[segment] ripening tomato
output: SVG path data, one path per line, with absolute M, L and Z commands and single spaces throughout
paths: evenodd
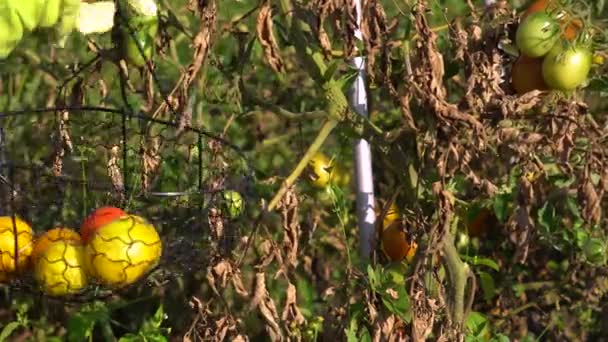
M 530 57 L 541 57 L 547 54 L 553 47 L 559 38 L 560 28 L 558 22 L 552 17 L 545 12 L 537 12 L 526 17 L 519 26 L 516 33 L 516 43 L 522 55 Z
M 591 68 L 593 54 L 586 46 L 582 45 L 572 46 L 568 47 L 563 44 L 557 44 L 544 59 L 542 67 L 542 71 L 543 77 L 547 85 L 552 89 L 566 91 L 575 89 L 582 84 L 586 80 Z
M 393 202 L 387 210 L 383 220 L 383 227 L 385 228 L 389 226 L 392 222 L 398 220 L 400 216 L 400 213 L 398 208 L 395 202 Z M 384 206 L 383 201 L 378 201 L 375 208 L 375 212 L 377 217 L 381 215 L 384 210 Z
M 408 262 L 412 260 L 415 254 L 417 248 L 417 244 L 413 240 L 410 244 L 408 237 L 404 231 L 402 222 L 398 221 L 394 221 L 388 225 L 384 227 L 381 234 L 382 248 L 384 252 L 391 261 L 400 261 L 405 258 Z
M 123 216 L 128 214 L 122 209 L 110 206 L 104 206 L 99 208 L 90 213 L 83 222 L 80 228 L 80 234 L 82 237 L 82 241 L 86 244 L 90 239 L 97 229 Z
M 571 41 L 575 39 L 583 27 L 583 22 L 579 19 L 570 20 L 563 32 L 562 35 L 563 38 Z M 561 20 L 562 26 L 566 19 L 565 19 Z
M 574 40 L 583 27 L 583 22 L 579 19 L 569 20 L 569 16 L 562 12 L 557 14 L 557 17 L 561 25 L 563 30 L 562 34 L 562 38 L 569 40 Z M 522 21 L 528 16 L 535 13 L 539 12 L 543 12 L 554 11 L 556 8 L 556 0 L 537 0 L 530 5 L 525 11 L 522 15 Z
M 522 16 L 522 19 L 534 13 L 541 11 L 545 11 L 548 7 L 551 0 L 537 0 L 530 4 L 525 11 Z
M 511 84 L 516 93 L 520 95 L 535 90 L 547 90 L 548 88 L 544 80 L 542 72 L 542 66 L 543 58 L 533 58 L 521 55 L 512 66 L 511 75 Z

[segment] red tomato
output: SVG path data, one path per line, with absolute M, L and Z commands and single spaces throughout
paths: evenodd
M 542 72 L 542 66 L 543 58 L 533 58 L 522 55 L 517 60 L 512 66 L 511 77 L 511 84 L 516 93 L 520 95 L 535 90 L 547 90 L 548 88 L 544 80 Z
M 83 222 L 80 229 L 80 232 L 83 242 L 86 243 L 90 240 L 96 230 L 102 226 L 109 223 L 122 216 L 128 215 L 122 209 L 114 207 L 106 206 L 105 207 L 101 207 L 92 212 Z

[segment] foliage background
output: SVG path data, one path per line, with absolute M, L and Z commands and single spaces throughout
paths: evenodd
M 426 337 L 432 340 L 462 338 L 470 341 L 597 340 L 608 337 L 606 294 L 608 283 L 605 261 L 598 266 L 585 259 L 584 242 L 589 235 L 605 240 L 605 136 L 606 91 L 605 66 L 596 66 L 589 88 L 566 98 L 536 92 L 519 97 L 509 89 L 507 72 L 514 58 L 497 47 L 500 40 L 511 33 L 521 1 L 499 1 L 495 11 L 484 14 L 482 1 L 424 1 L 426 24 L 415 1 L 368 1 L 368 34 L 363 44 L 369 63 L 371 122 L 387 134 L 365 136 L 373 142 L 376 195 L 386 201 L 397 200 L 409 236 L 421 246 L 412 263 L 390 264 L 379 250 L 369 267 L 359 259 L 353 186 L 316 190 L 302 176 L 274 213 L 264 214 L 262 210 L 306 151 L 325 119 L 327 93 L 313 76 L 319 71 L 301 61 L 304 47 L 335 63 L 338 78 L 353 75 L 343 57 L 348 51 L 348 1 L 307 1 L 296 15 L 311 24 L 306 47 L 290 38 L 289 17 L 281 7 L 290 1 L 161 1 L 162 16 L 153 69 L 121 65 L 110 34 L 85 37 L 73 33 L 65 48 L 56 48 L 43 32 L 27 38 L 0 67 L 0 105 L 2 109 L 3 215 L 15 211 L 40 232 L 58 226 L 76 227 L 91 209 L 106 204 L 120 205 L 151 220 L 163 235 L 164 260 L 145 281 L 120 292 L 95 287 L 74 298 L 50 298 L 39 293 L 28 275 L 1 287 L 0 340 L 70 341 L 97 340 L 262 340 L 282 338 L 312 340 L 405 340 Z M 453 229 L 462 269 L 475 275 L 475 286 L 468 285 L 469 313 L 463 330 L 449 315 L 455 284 L 440 259 L 446 227 Z M 352 141 L 361 133 L 345 120 L 330 136 L 321 149 L 352 171 Z M 234 220 L 220 215 L 222 189 L 237 189 L 247 201 L 244 215 Z M 491 210 L 480 235 L 467 235 L 466 218 L 482 206 Z M 258 36 L 257 29 L 269 23 L 258 16 L 267 3 L 272 5 L 274 50 L 269 36 Z M 594 21 L 606 14 L 598 1 Z M 325 33 L 317 29 L 322 17 Z

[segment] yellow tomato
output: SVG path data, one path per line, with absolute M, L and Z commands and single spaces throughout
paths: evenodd
M 395 202 L 393 202 L 388 209 L 385 216 L 384 215 L 383 224 L 383 228 L 385 228 L 389 226 L 392 222 L 399 219 L 400 215 L 400 213 Z M 380 202 L 377 202 L 376 207 L 376 216 L 379 217 L 382 213 L 384 209 L 383 205 L 380 204 Z
M 4 216 L 0 218 L 0 282 L 4 282 L 9 280 L 18 272 L 28 267 L 29 260 L 32 250 L 32 230 L 30 226 L 18 217 L 15 217 L 13 225 L 13 216 Z
M 83 248 L 80 243 L 72 240 L 57 240 L 48 244 L 35 261 L 34 275 L 45 293 L 52 296 L 59 296 L 77 293 L 86 287 L 88 283 L 87 274 L 85 267 Z
M 309 179 L 314 186 L 319 188 L 323 188 L 327 187 L 330 181 L 331 177 L 332 165 L 332 161 L 324 154 L 318 151 L 311 159 L 309 162 Z
M 85 249 L 86 260 L 90 273 L 102 283 L 114 287 L 122 287 L 134 283 L 157 264 L 161 256 L 162 250 L 161 240 L 154 226 L 141 217 L 133 215 L 127 215 L 119 218 L 99 228 L 94 234 Z
M 81 238 L 79 234 L 75 231 L 71 229 L 67 228 L 54 228 L 44 233 L 35 240 L 31 257 L 34 264 L 47 247 L 54 242 L 61 241 L 69 241 L 77 243 L 81 243 Z

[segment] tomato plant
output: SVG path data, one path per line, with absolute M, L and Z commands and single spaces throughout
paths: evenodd
M 562 38 L 569 40 L 574 40 L 577 36 L 583 27 L 583 21 L 579 19 L 571 19 L 569 15 L 563 11 L 561 11 L 556 15 L 563 30 L 562 34 Z M 523 20 L 530 15 L 540 12 L 546 13 L 553 12 L 557 9 L 557 5 L 555 0 L 539 0 L 534 2 L 526 9 L 522 15 L 522 20 Z
M 537 12 L 526 17 L 519 26 L 516 33 L 516 44 L 522 54 L 529 57 L 542 57 L 550 51 L 559 38 L 559 34 L 560 28 L 558 22 L 548 14 L 544 12 Z
M 565 44 L 557 44 L 544 59 L 542 66 L 542 71 L 543 77 L 546 83 L 550 88 L 563 91 L 572 90 L 576 88 L 585 82 L 591 69 L 593 55 L 590 49 L 583 45 L 565 46 Z

